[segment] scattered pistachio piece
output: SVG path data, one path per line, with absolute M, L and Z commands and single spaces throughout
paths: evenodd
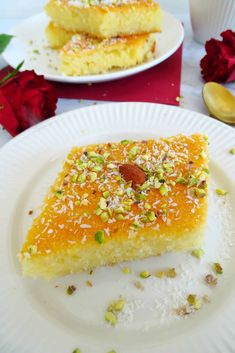
M 74 349 L 72 353 L 81 353 L 81 350 L 79 348 L 75 348 L 77 349 Z
M 199 259 L 204 255 L 204 250 L 202 249 L 195 249 L 191 252 L 192 256 L 193 256 Z
M 147 271 L 144 271 L 140 272 L 139 276 L 144 279 L 145 279 L 151 276 L 149 272 Z
M 226 190 L 222 189 L 216 189 L 216 194 L 220 196 L 223 196 L 227 194 L 228 192 Z
M 166 276 L 166 277 L 171 278 L 175 278 L 177 275 L 175 268 L 171 268 L 169 269 L 165 272 Z
M 219 274 L 223 274 L 223 270 L 222 266 L 218 263 L 213 263 L 212 267 L 215 273 Z
M 76 182 L 78 177 L 78 174 L 74 174 L 72 177 L 72 182 Z
M 155 274 L 156 277 L 159 278 L 163 278 L 165 276 L 165 272 L 163 271 L 157 271 Z
M 216 286 L 217 284 L 217 278 L 212 275 L 213 274 L 209 274 L 205 276 L 205 281 L 208 285 L 212 286 Z
M 230 154 L 235 155 L 235 147 L 231 148 L 233 149 L 230 149 L 229 153 L 230 151 Z
M 188 306 L 184 305 L 180 307 L 175 310 L 175 311 L 177 315 L 182 317 L 188 315 L 192 312 Z
M 190 305 L 194 307 L 193 308 L 196 310 L 199 310 L 201 306 L 201 302 L 200 301 L 195 294 L 190 294 L 189 296 L 188 294 L 187 300 Z
M 104 235 L 104 231 L 102 230 L 100 230 L 96 232 L 95 235 L 95 240 L 100 244 L 104 243 L 105 239 Z
M 131 273 L 130 268 L 126 267 L 123 267 L 122 270 L 123 273 L 126 274 L 130 274 Z
M 204 296 L 203 294 L 202 300 L 203 298 L 203 302 L 207 304 L 210 303 L 210 299 L 208 295 L 206 293 Z
M 113 326 L 115 326 L 117 322 L 117 317 L 113 312 L 107 311 L 105 314 L 105 320 L 110 324 Z
M 123 310 L 126 303 L 127 302 L 123 299 L 119 299 L 119 300 L 114 301 L 109 305 L 108 310 L 110 312 L 121 312 Z
M 144 289 L 144 288 L 143 284 L 139 281 L 134 281 L 133 283 L 136 288 L 143 291 Z
M 72 295 L 76 290 L 76 287 L 73 285 L 69 285 L 71 286 L 68 286 L 66 291 L 68 295 Z
M 107 353 L 116 353 L 116 351 L 112 350 Z
M 93 285 L 91 281 L 87 280 L 86 282 L 86 286 L 89 287 L 93 287 Z
M 194 192 L 195 197 L 200 198 L 202 198 L 206 196 L 206 191 L 202 189 L 196 188 L 195 187 Z

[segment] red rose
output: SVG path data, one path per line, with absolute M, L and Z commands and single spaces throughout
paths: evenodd
M 221 32 L 222 41 L 214 39 L 211 39 L 205 43 L 206 54 L 202 59 L 200 63 L 204 80 L 208 82 L 210 81 L 219 82 L 231 82 L 235 80 L 235 34 L 232 30 L 228 30 L 222 33 Z
M 14 136 L 33 125 L 47 118 L 54 116 L 56 108 L 57 98 L 54 92 L 52 85 L 46 82 L 43 76 L 39 76 L 33 71 L 23 71 L 6 81 L 0 88 L 0 122 L 9 133 Z

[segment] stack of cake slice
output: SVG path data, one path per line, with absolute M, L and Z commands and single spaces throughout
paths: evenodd
M 106 72 L 111 69 L 131 67 L 152 58 L 155 52 L 156 41 L 154 33 L 161 31 L 161 27 L 162 13 L 159 5 L 152 0 L 50 0 L 46 6 L 46 13 L 50 17 L 51 21 L 46 29 L 46 35 L 51 48 L 60 50 L 60 71 L 65 74 L 70 76 L 96 74 Z

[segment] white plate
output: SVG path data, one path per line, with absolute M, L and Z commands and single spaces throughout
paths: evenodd
M 45 14 L 40 14 L 23 21 L 9 32 L 15 35 L 15 37 L 4 52 L 3 57 L 14 69 L 22 60 L 26 60 L 21 70 L 33 69 L 39 74 L 43 74 L 47 79 L 55 81 L 74 83 L 78 83 L 101 82 L 113 80 L 129 76 L 141 72 L 158 64 L 170 57 L 179 47 L 183 41 L 184 31 L 181 22 L 172 15 L 164 11 L 164 17 L 162 33 L 157 35 L 157 49 L 156 58 L 150 61 L 125 70 L 119 70 L 97 75 L 70 77 L 62 75 L 56 68 L 58 67 L 58 52 L 51 50 L 47 47 L 47 43 L 44 32 L 49 20 Z M 34 52 L 36 48 L 39 54 Z M 34 44 L 30 44 L 32 40 Z
M 216 353 L 233 353 L 235 344 L 235 287 L 234 283 L 235 251 L 234 244 L 235 240 L 234 225 L 235 198 L 234 191 L 235 157 L 228 153 L 229 149 L 235 145 L 235 132 L 225 125 L 205 116 L 178 108 L 160 105 L 136 103 L 102 105 L 76 110 L 46 121 L 18 136 L 0 150 L 0 226 L 1 230 L 0 245 L 0 352 L 9 353 L 71 353 L 75 347 L 80 347 L 82 353 L 106 353 L 113 349 L 118 353 Z M 179 133 L 191 134 L 197 132 L 208 133 L 210 144 L 211 176 L 209 214 L 205 245 L 205 256 L 200 262 L 189 254 L 167 254 L 163 256 L 129 263 L 128 265 L 133 271 L 131 275 L 124 275 L 120 269 L 120 265 L 97 269 L 92 275 L 84 274 L 69 276 L 48 282 L 22 278 L 16 255 L 24 239 L 33 217 L 27 214 L 31 208 L 36 215 L 45 194 L 61 167 L 63 159 L 72 146 L 131 138 L 139 139 L 171 135 Z M 191 293 L 208 294 L 212 300 L 210 304 L 204 304 L 201 310 L 185 319 L 175 317 L 173 309 L 184 303 L 186 296 Z M 128 303 L 117 327 L 113 328 L 105 324 L 103 315 L 108 303 L 122 294 Z M 179 275 L 174 279 L 158 279 L 154 276 L 142 281 L 145 287 L 144 292 L 136 289 L 132 282 L 138 279 L 138 271 L 145 270 L 155 271 L 164 267 L 175 267 Z M 218 261 L 224 266 L 224 272 L 216 288 L 212 289 L 204 285 L 203 278 L 210 270 L 210 261 Z M 229 190 L 228 197 L 218 197 L 214 191 L 215 185 Z M 66 294 L 66 287 L 71 284 L 76 285 L 78 289 L 70 298 Z M 88 288 L 85 284 L 86 279 L 93 282 L 93 288 Z

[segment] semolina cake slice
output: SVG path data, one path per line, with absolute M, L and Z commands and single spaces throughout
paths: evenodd
M 159 5 L 154 0 L 49 0 L 45 8 L 47 14 L 53 22 L 63 29 L 77 33 L 85 33 L 97 37 L 106 38 L 127 35 L 152 33 L 161 31 L 162 13 Z
M 69 154 L 62 169 L 44 202 L 41 214 L 35 218 L 20 252 L 19 257 L 25 276 L 49 278 L 93 269 L 99 266 L 113 264 L 123 261 L 140 259 L 173 251 L 186 251 L 201 246 L 207 214 L 208 174 L 207 140 L 202 134 L 188 136 L 179 135 L 164 139 L 139 141 L 125 140 L 120 142 L 74 147 Z
M 153 58 L 155 54 L 156 39 L 154 34 L 122 37 L 105 39 L 99 39 L 85 35 L 79 35 L 79 34 L 72 37 L 72 39 L 60 50 L 59 61 L 59 70 L 64 74 L 70 76 L 89 75 L 103 73 L 113 69 L 123 69 L 131 67 Z
M 69 31 L 66 30 L 60 27 L 51 21 L 50 21 L 45 30 L 46 37 L 50 48 L 55 49 L 59 49 L 61 48 L 69 42 L 70 40 L 76 33 Z

